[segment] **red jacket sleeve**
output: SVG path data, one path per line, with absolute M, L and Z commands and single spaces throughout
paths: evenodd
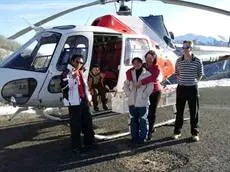
M 129 69 L 126 73 L 126 78 L 128 81 L 132 81 L 132 75 L 131 70 L 135 69 L 133 68 Z
M 158 77 L 160 73 L 159 67 L 156 65 L 154 66 L 152 66 L 151 70 L 148 71 L 151 73 L 151 76 L 148 77 L 142 80 L 141 79 L 141 84 L 144 85 L 145 85 L 152 82 L 155 83 L 157 82 L 158 78 Z

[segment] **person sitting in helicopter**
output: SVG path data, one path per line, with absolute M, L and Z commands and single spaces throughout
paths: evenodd
M 92 98 L 94 109 L 95 111 L 99 111 L 98 104 L 98 97 L 99 95 L 102 103 L 102 105 L 104 110 L 108 110 L 107 103 L 106 94 L 107 90 L 104 84 L 104 75 L 100 70 L 100 69 L 99 65 L 95 64 L 91 66 L 93 67 L 92 68 L 89 74 L 88 83 L 90 92 L 92 96 Z

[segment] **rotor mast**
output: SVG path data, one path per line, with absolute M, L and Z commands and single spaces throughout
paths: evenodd
M 127 0 L 118 0 L 116 1 L 120 3 L 119 11 L 118 9 L 117 13 L 116 11 L 117 15 L 123 15 L 127 16 L 128 15 L 132 15 L 132 9 L 131 9 L 127 6 L 125 5 L 125 1 L 129 1 Z

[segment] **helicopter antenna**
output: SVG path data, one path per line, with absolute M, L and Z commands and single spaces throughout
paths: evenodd
M 87 25 L 91 16 L 91 14 L 90 14 L 87 19 L 85 23 L 85 27 Z
M 117 12 L 117 9 L 116 2 L 114 2 L 115 11 Z
M 133 6 L 133 0 L 131 0 L 131 14 L 132 16 Z

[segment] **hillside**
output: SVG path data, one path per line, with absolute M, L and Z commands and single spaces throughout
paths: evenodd
M 0 35 L 0 62 L 7 56 L 11 54 L 14 51 L 20 47 L 20 44 L 14 41 L 7 40 L 5 37 Z

